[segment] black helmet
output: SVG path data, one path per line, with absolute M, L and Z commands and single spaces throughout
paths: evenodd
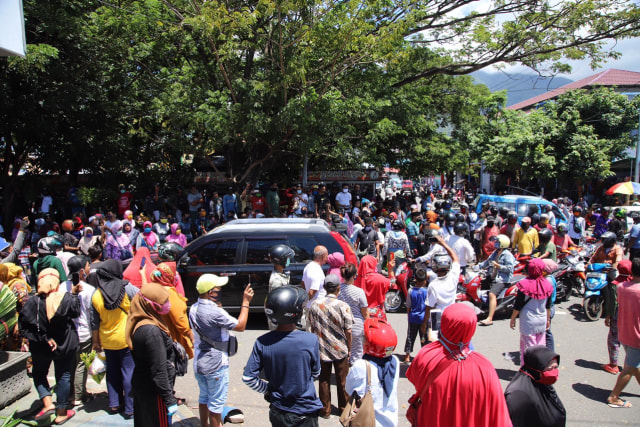
M 271 261 L 275 264 L 280 265 L 284 267 L 288 266 L 291 260 L 295 256 L 295 252 L 288 246 L 283 244 L 279 244 L 272 247 L 269 253 Z
M 516 212 L 514 211 L 508 211 L 507 216 L 507 220 L 514 223 L 516 222 L 518 217 Z
M 573 211 L 574 215 L 576 214 L 581 215 L 583 211 L 582 207 L 581 207 L 577 205 L 573 207 Z
M 459 236 L 466 236 L 468 232 L 468 227 L 466 223 L 463 222 L 455 224 L 454 231 L 454 233 Z
M 495 205 L 491 205 L 489 208 L 489 210 L 492 216 L 497 216 L 498 212 L 499 212 L 497 207 Z
M 606 232 L 601 235 L 601 239 L 602 243 L 605 248 L 609 248 L 613 246 L 615 244 L 616 240 L 616 234 L 612 232 Z
M 397 231 L 399 231 L 403 229 L 404 228 L 402 223 L 403 222 L 397 219 L 392 222 L 392 230 Z
M 178 244 L 174 242 L 168 242 L 161 244 L 158 248 L 158 257 L 163 261 L 177 261 L 181 252 L 183 251 L 183 248 Z
M 277 325 L 292 324 L 300 325 L 300 321 L 302 317 L 303 309 L 305 307 L 307 299 L 307 294 L 305 290 L 297 286 L 283 286 L 275 289 L 269 293 L 265 301 L 265 312 L 267 316 L 272 323 Z
M 540 221 L 540 214 L 536 212 L 531 217 L 531 224 L 534 225 L 538 224 Z
M 433 243 L 437 242 L 437 237 L 439 237 L 441 235 L 439 230 L 437 229 L 429 229 L 425 234 L 428 241 L 428 242 Z
M 566 224 L 565 223 L 561 223 L 557 225 L 556 230 L 558 235 L 563 236 L 567 233 L 568 229 Z
M 507 207 L 503 206 L 499 208 L 499 214 L 502 219 L 506 218 L 509 211 L 509 210 Z
M 461 213 L 457 213 L 459 214 L 456 214 L 456 222 L 461 223 L 466 221 L 466 220 L 465 216 Z
M 38 241 L 37 245 L 38 253 L 41 255 L 51 255 L 55 254 L 57 249 L 61 247 L 61 242 L 52 236 L 48 236 L 43 238 Z
M 448 226 L 453 226 L 457 219 L 455 214 L 451 212 L 450 212 L 446 214 L 445 219 L 445 224 Z
M 618 218 L 619 219 L 624 219 L 626 215 L 626 209 L 622 208 L 616 208 L 614 211 L 614 217 Z
M 551 240 L 552 236 L 552 232 L 548 228 L 544 228 L 538 232 L 539 241 L 541 245 L 546 244 Z

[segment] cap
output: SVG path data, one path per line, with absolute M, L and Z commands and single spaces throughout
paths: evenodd
M 530 224 L 531 222 L 531 218 L 529 217 L 525 217 L 522 219 L 522 223 L 526 223 Z
M 212 274 L 204 274 L 197 280 L 196 289 L 199 294 L 204 294 L 208 292 L 212 289 L 216 287 L 220 287 L 225 286 L 228 282 L 228 277 L 220 277 L 216 275 Z
M 335 274 L 330 274 L 325 277 L 324 284 L 325 289 L 330 290 L 337 288 L 340 284 L 340 277 Z

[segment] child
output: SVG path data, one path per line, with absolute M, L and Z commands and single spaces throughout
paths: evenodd
M 422 268 L 416 270 L 415 276 L 416 280 L 414 287 L 409 289 L 406 303 L 408 318 L 408 328 L 405 346 L 405 354 L 404 363 L 410 363 L 411 359 L 411 354 L 418 332 L 420 335 L 420 343 L 424 346 L 426 338 L 420 330 L 420 326 L 424 320 L 425 312 L 425 302 L 427 295 L 427 271 Z

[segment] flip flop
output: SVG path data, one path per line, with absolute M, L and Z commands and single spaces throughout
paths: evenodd
M 40 421 L 41 420 L 49 417 L 55 413 L 55 408 L 45 411 L 44 408 L 34 417 L 35 422 L 36 421 Z
M 620 399 L 617 400 L 623 403 L 621 404 L 609 402 L 607 400 L 607 405 L 612 408 L 628 408 L 632 407 L 632 404 L 629 402 L 623 399 L 618 398 Z
M 222 417 L 223 423 L 229 422 L 233 424 L 244 423 L 244 416 L 243 412 L 239 409 L 234 407 L 226 406 L 223 408 Z
M 64 424 L 76 415 L 76 412 L 73 410 L 67 410 L 66 414 L 66 418 L 63 421 L 59 422 L 54 422 L 54 424 L 58 425 L 62 425 Z
M 484 320 L 477 323 L 481 326 L 492 326 L 493 324 L 493 322 L 489 322 L 491 323 L 484 321 L 486 320 Z

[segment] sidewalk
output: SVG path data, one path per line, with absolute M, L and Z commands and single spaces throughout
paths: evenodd
M 65 426 L 74 426 L 109 427 L 116 426 L 134 426 L 133 419 L 127 421 L 119 414 L 113 415 L 107 414 L 108 402 L 105 379 L 99 385 L 89 377 L 87 384 L 87 392 L 96 396 L 93 400 L 75 407 L 76 414 Z M 32 386 L 29 393 L 17 401 L 0 411 L 0 416 L 6 417 L 17 411 L 15 417 L 30 421 L 41 410 L 41 404 L 34 386 Z M 199 419 L 187 405 L 180 405 L 177 413 L 173 418 L 172 426 L 196 427 L 200 425 Z M 49 379 L 50 384 L 56 383 L 51 372 Z M 46 422 L 40 425 L 48 425 Z

